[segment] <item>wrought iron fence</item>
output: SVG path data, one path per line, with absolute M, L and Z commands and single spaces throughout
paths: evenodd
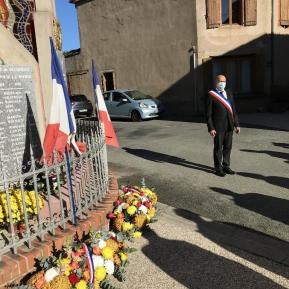
M 3 171 L 3 179 L 0 179 L 0 258 L 5 253 L 11 251 L 17 254 L 17 249 L 21 246 L 31 247 L 32 241 L 36 239 L 43 240 L 46 233 L 55 234 L 55 229 L 59 227 L 65 229 L 69 222 L 75 223 L 80 219 L 86 218 L 90 210 L 94 208 L 106 193 L 108 185 L 107 153 L 106 148 L 104 130 L 94 118 L 77 120 L 77 140 L 86 146 L 86 150 L 80 156 L 72 151 L 65 154 L 59 159 L 59 155 L 54 154 L 54 159 L 52 164 L 48 164 L 47 161 L 39 162 L 32 157 L 28 164 L 29 169 L 20 174 L 7 178 Z

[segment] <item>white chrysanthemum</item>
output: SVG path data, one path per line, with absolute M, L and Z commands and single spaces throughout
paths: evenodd
M 98 256 L 94 255 L 92 256 L 94 268 L 103 267 L 104 265 L 104 258 L 102 256 Z
M 98 241 L 98 244 L 97 244 L 100 249 L 104 249 L 102 248 L 106 247 L 106 242 L 105 241 L 101 239 L 101 240 Z
M 109 236 L 115 238 L 116 236 L 116 234 L 114 232 L 110 231 L 109 234 Z
M 46 271 L 44 276 L 47 283 L 52 281 L 55 277 L 59 276 L 59 269 L 54 267 Z
M 118 206 L 116 210 L 117 210 L 118 213 L 122 213 L 123 209 L 123 205 L 122 204 Z M 124 202 L 124 204 L 125 204 L 125 203 Z
M 142 197 L 141 198 L 142 202 L 146 202 L 150 200 L 146 197 L 144 196 Z
M 143 214 L 147 214 L 148 210 L 146 206 L 142 205 L 139 209 Z
M 104 263 L 104 267 L 105 267 L 108 274 L 111 275 L 114 273 L 114 265 L 113 261 L 109 260 L 106 260 Z

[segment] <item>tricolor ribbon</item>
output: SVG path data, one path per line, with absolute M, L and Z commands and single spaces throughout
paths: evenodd
M 89 286 L 90 289 L 94 289 L 94 266 L 92 257 L 92 253 L 91 251 L 85 243 L 83 243 L 83 247 L 85 251 L 86 259 L 88 268 L 90 273 Z
M 232 109 L 231 105 L 228 100 L 227 100 L 220 95 L 220 94 L 213 90 L 209 91 L 209 94 L 219 102 L 223 105 L 224 105 L 226 109 L 230 112 L 231 116 L 234 117 L 233 109 Z

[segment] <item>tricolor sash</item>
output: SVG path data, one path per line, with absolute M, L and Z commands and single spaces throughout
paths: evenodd
M 233 118 L 234 115 L 233 110 L 231 105 L 229 101 L 227 100 L 217 92 L 213 90 L 212 90 L 208 92 L 210 93 L 209 94 L 225 107 L 230 113 Z
M 94 266 L 92 256 L 92 254 L 89 247 L 84 243 L 83 242 L 83 247 L 85 251 L 86 260 L 90 275 L 89 284 L 89 289 L 94 289 Z

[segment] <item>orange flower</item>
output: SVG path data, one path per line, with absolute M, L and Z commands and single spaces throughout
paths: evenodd
M 90 279 L 90 275 L 89 271 L 84 271 L 83 274 L 84 279 L 87 281 Z
M 93 254 L 98 256 L 99 255 L 101 254 L 101 249 L 98 247 L 94 247 L 93 250 Z
M 42 276 L 36 281 L 34 285 L 36 289 L 38 289 L 42 288 L 45 284 L 46 283 L 44 275 Z
M 75 270 L 79 268 L 79 264 L 77 262 L 73 262 L 70 264 L 71 268 Z

